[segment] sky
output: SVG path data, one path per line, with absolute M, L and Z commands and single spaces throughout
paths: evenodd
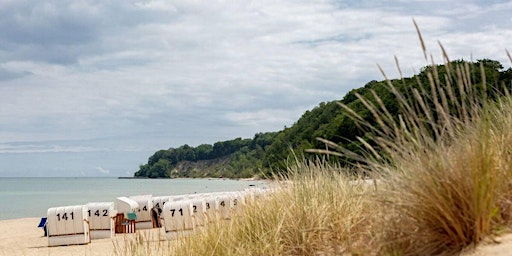
M 131 176 L 155 151 L 185 145 L 194 146 L 238 138 L 251 138 L 258 132 L 278 131 L 291 126 L 305 112 L 324 102 L 339 100 L 351 89 L 362 87 L 371 80 L 383 80 L 377 64 L 381 66 L 389 78 L 399 78 L 395 62 L 395 56 L 405 76 L 410 76 L 427 64 L 413 22 L 413 18 L 419 26 L 428 51 L 436 63 L 442 63 L 439 41 L 453 59 L 476 60 L 486 58 L 500 61 L 506 68 L 511 67 L 505 49 L 512 51 L 512 1 L 484 0 L 379 0 L 321 0 L 311 1 L 289 0 L 236 1 L 222 0 L 146 0 L 50 0 L 46 1 L 20 0 L 0 0 L 0 177 L 106 177 Z

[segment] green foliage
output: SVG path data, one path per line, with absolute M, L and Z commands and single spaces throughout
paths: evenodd
M 361 124 L 353 121 L 344 108 L 340 107 L 339 103 L 345 105 L 354 111 L 363 121 L 377 129 L 381 127 L 370 110 L 358 97 L 367 99 L 366 103 L 375 106 L 384 106 L 392 117 L 397 117 L 401 114 L 399 103 L 394 93 L 390 91 L 386 81 L 378 81 L 372 80 L 362 87 L 349 91 L 341 101 L 322 102 L 316 107 L 305 112 L 292 126 L 277 132 L 258 133 L 251 139 L 238 138 L 227 141 L 220 141 L 211 145 L 205 144 L 194 147 L 187 145 L 155 152 L 148 160 L 147 164 L 141 165 L 135 175 L 137 177 L 208 177 L 245 178 L 261 174 L 268 175 L 273 173 L 286 171 L 289 160 L 296 156 L 301 156 L 311 159 L 316 155 L 304 152 L 308 149 L 323 149 L 325 145 L 317 137 L 332 142 L 359 154 L 363 149 L 362 142 L 357 140 L 357 136 L 372 144 L 371 131 L 360 129 Z M 466 62 L 462 60 L 453 61 L 447 64 L 463 69 L 467 73 L 475 91 L 481 91 L 483 96 L 492 98 L 502 94 L 505 88 L 512 86 L 512 69 L 503 70 L 503 66 L 497 61 L 485 59 L 474 62 Z M 390 81 L 395 87 L 399 94 L 407 98 L 414 99 L 414 91 L 426 96 L 432 92 L 431 83 L 451 84 L 451 94 L 445 97 L 460 98 L 460 92 L 453 69 L 442 65 L 430 65 L 421 69 L 419 73 L 413 77 Z M 179 167 L 182 162 L 201 163 L 208 160 L 213 163 L 195 166 Z M 426 108 L 435 109 L 437 103 L 427 96 L 424 104 Z M 339 158 L 332 156 L 328 160 L 335 162 L 355 163 L 353 159 Z M 411 106 L 417 109 L 422 108 L 416 103 Z M 457 109 L 456 105 L 449 105 L 450 109 Z M 439 118 L 433 113 L 433 119 Z M 430 74 L 436 74 L 435 78 Z
M 203 144 L 196 147 L 185 145 L 179 147 L 166 150 L 160 150 L 155 153 L 148 159 L 148 163 L 139 166 L 139 170 L 135 173 L 135 177 L 144 177 L 155 178 L 164 177 L 168 178 L 181 177 L 214 177 L 237 178 L 248 178 L 258 174 L 261 170 L 262 166 L 262 160 L 265 154 L 265 148 L 274 141 L 274 138 L 277 133 L 258 133 L 251 139 L 244 139 L 238 138 L 228 141 L 217 142 L 213 145 Z M 227 164 L 223 161 L 218 162 L 222 164 L 208 166 L 200 171 L 188 164 L 183 170 L 178 168 L 179 164 L 185 162 L 196 162 L 220 159 L 227 159 L 229 160 Z

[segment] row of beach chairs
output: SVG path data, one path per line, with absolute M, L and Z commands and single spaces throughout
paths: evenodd
M 167 239 L 172 239 L 182 235 L 186 235 L 195 230 L 199 229 L 216 220 L 228 220 L 236 216 L 238 211 L 249 201 L 256 200 L 268 193 L 268 190 L 257 188 L 251 188 L 243 191 L 231 192 L 221 192 L 183 195 L 165 196 L 142 195 L 116 198 L 116 205 L 112 202 L 96 202 L 80 205 L 48 208 L 47 217 L 42 219 L 39 227 L 43 228 L 47 237 L 49 246 L 84 244 L 90 243 L 91 239 L 113 238 L 116 233 L 134 233 L 138 230 L 144 229 L 161 228 L 165 230 Z

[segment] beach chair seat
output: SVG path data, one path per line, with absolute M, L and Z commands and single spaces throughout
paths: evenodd
M 136 226 L 135 222 L 136 218 L 136 214 L 132 212 L 128 213 L 118 213 L 115 218 L 116 218 L 115 223 L 115 233 L 135 233 L 136 231 Z
M 137 217 L 135 213 L 131 212 L 128 212 L 127 214 L 126 212 L 126 216 L 122 224 L 124 227 L 125 233 L 135 233 L 136 231 L 136 221 Z
M 118 213 L 115 218 L 115 233 L 125 233 L 125 226 L 123 225 L 124 219 L 124 214 L 122 213 Z

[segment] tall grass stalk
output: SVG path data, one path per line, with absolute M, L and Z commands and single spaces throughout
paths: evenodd
M 474 245 L 503 228 L 510 222 L 510 181 L 512 174 L 512 103 L 507 99 L 506 101 L 481 111 L 481 116 L 476 117 L 461 130 L 457 131 L 459 137 L 449 143 L 439 143 L 435 148 L 418 151 L 411 150 L 409 155 L 393 156 L 396 163 L 384 186 L 381 201 L 383 205 L 382 209 L 391 220 L 387 225 L 382 239 L 390 242 L 386 248 L 408 255 L 420 255 L 453 254 L 470 245 Z
M 123 234 L 121 239 L 117 239 L 113 241 L 113 255 L 132 256 L 160 255 L 169 255 L 176 246 L 176 241 L 170 241 L 166 240 L 164 236 L 159 232 L 162 230 L 141 230 L 134 234 Z
M 334 167 L 321 162 L 300 162 L 291 169 L 289 174 L 285 179 L 280 181 L 282 189 L 261 200 L 248 204 L 241 215 L 228 222 L 220 222 L 210 225 L 206 229 L 195 236 L 189 237 L 176 251 L 176 255 L 338 255 L 346 253 L 367 253 L 371 235 L 371 220 L 373 212 L 368 203 L 371 187 L 363 183 L 358 185 L 350 184 L 349 179 L 341 172 L 333 172 Z
M 510 224 L 512 163 L 512 99 L 504 97 L 488 102 L 485 74 L 481 65 L 481 91 L 473 84 L 468 62 L 457 65 L 451 64 L 442 46 L 447 75 L 441 78 L 432 59 L 431 70 L 427 74 L 429 85 L 424 85 L 418 80 L 420 86 L 401 93 L 386 77 L 388 88 L 395 96 L 401 111 L 400 116 L 391 116 L 379 97 L 373 92 L 373 100 L 356 95 L 373 116 L 376 124 L 368 122 L 347 106 L 340 104 L 362 128 L 373 134 L 372 142 L 362 144 L 366 147 L 366 154 L 354 157 L 352 153 L 326 140 L 326 145 L 335 150 L 335 154 L 345 156 L 358 161 L 369 173 L 380 174 L 383 178 L 377 203 L 383 218 L 374 224 L 382 230 L 379 236 L 379 253 L 406 255 L 424 255 L 453 254 L 478 243 Z M 328 150 L 317 150 L 316 152 L 334 154 Z

